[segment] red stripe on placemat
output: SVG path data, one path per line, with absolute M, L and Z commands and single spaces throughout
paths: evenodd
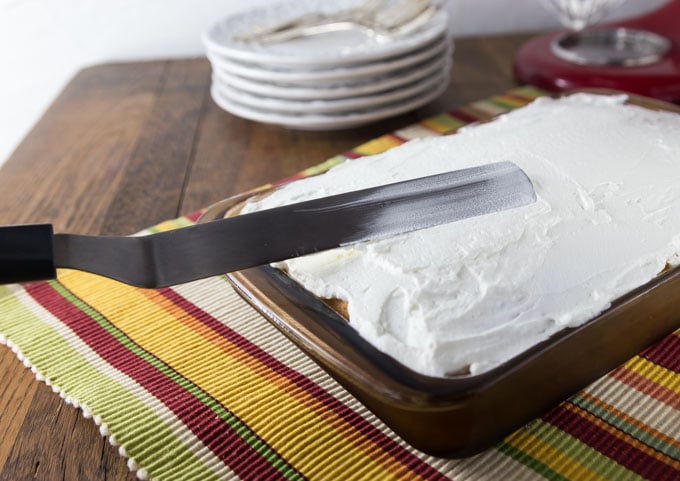
M 471 123 L 477 122 L 481 119 L 479 118 L 467 113 L 460 110 L 454 110 L 449 112 L 449 115 L 468 124 Z
M 350 150 L 342 153 L 343 156 L 348 158 L 351 159 L 356 159 L 364 156 L 364 155 L 359 153 L 352 150 Z
M 401 446 L 354 411 L 304 375 L 290 368 L 250 341 L 189 301 L 171 289 L 165 288 L 158 291 L 175 305 L 180 308 L 210 329 L 224 338 L 279 375 L 285 378 L 306 392 L 335 413 L 343 420 L 395 459 L 419 475 L 432 480 L 448 480 L 449 478 Z
M 271 183 L 271 185 L 276 186 L 280 186 L 288 183 L 294 181 L 301 179 L 306 177 L 304 173 L 305 172 L 298 172 L 294 174 L 277 180 Z
M 386 137 L 390 137 L 401 143 L 405 143 L 409 141 L 409 139 L 407 139 L 401 136 L 395 132 L 391 132 L 391 133 L 385 135 Z
M 680 395 L 674 391 L 662 385 L 656 383 L 641 375 L 622 366 L 612 371 L 608 375 L 649 396 L 677 410 L 680 410 Z
M 680 336 L 673 334 L 666 336 L 666 337 L 654 345 L 644 350 L 639 356 L 642 357 L 658 365 L 680 374 Z
M 285 479 L 282 473 L 249 446 L 246 441 L 202 402 L 148 362 L 129 350 L 89 315 L 67 300 L 48 283 L 36 283 L 25 286 L 26 291 L 40 304 L 76 333 L 81 339 L 110 365 L 129 376 L 162 402 L 173 412 L 194 435 L 198 438 L 224 463 L 244 480 L 264 480 Z M 262 445 L 266 445 L 263 439 L 257 438 Z M 220 404 L 216 399 L 210 398 L 216 404 Z M 231 413 L 233 419 L 239 419 Z M 271 453 L 276 451 L 270 447 Z
M 523 95 L 519 92 L 513 91 L 509 91 L 502 94 L 501 97 L 505 97 L 516 100 L 521 102 L 528 103 L 532 102 L 534 100 L 540 97 L 536 97 Z
M 205 209 L 203 209 L 186 215 L 185 217 L 191 221 L 194 222 L 196 222 L 205 211 Z
M 586 444 L 630 470 L 651 481 L 667 481 L 680 479 L 680 470 L 676 469 L 618 437 L 580 415 L 561 405 L 548 412 L 542 419 Z

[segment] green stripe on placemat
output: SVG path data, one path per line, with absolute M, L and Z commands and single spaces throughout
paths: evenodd
M 460 479 L 471 480 L 582 479 L 595 480 L 680 479 L 680 339 L 675 333 L 505 439 L 497 447 L 470 459 L 450 460 L 429 457 L 409 447 L 240 298 L 222 276 L 159 290 L 141 290 L 82 272 L 60 270 L 59 281 L 0 288 L 0 337 L 36 372 L 36 376 L 49 382 L 67 401 L 83 409 L 120 450 L 139 477 L 161 481 L 227 479 L 280 480 L 307 479 Z M 532 88 L 519 88 L 437 116 L 373 140 L 277 183 L 317 174 L 348 159 L 378 153 L 417 137 L 451 134 L 464 125 L 523 105 L 546 93 Z M 171 220 L 148 229 L 155 232 L 191 225 L 194 216 Z

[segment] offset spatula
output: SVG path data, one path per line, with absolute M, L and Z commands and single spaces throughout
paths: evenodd
M 69 234 L 53 234 L 52 226 L 47 224 L 0 227 L 0 283 L 19 282 L 56 278 L 56 267 L 71 268 L 94 273 L 140 287 L 163 287 L 369 240 L 375 240 L 441 224 L 521 206 L 534 202 L 536 198 L 531 182 L 523 171 L 512 162 L 500 162 L 313 200 L 150 235 L 134 237 L 104 237 Z

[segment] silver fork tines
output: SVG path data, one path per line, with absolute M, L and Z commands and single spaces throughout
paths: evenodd
M 283 29 L 275 32 L 259 35 L 254 40 L 263 43 L 271 43 L 280 42 L 297 38 L 344 30 L 359 29 L 365 33 L 377 37 L 390 37 L 403 36 L 416 30 L 425 24 L 436 13 L 437 9 L 430 0 L 412 0 L 400 2 L 390 8 L 367 12 L 363 15 L 356 15 L 349 18 L 341 18 L 336 15 L 332 21 L 326 20 Z
M 326 23 L 357 20 L 360 20 L 375 14 L 382 6 L 384 0 L 365 0 L 357 6 L 353 8 L 328 14 L 320 12 L 312 12 L 269 26 L 260 26 L 248 32 L 238 34 L 233 37 L 237 40 L 246 41 L 254 41 L 272 35 L 294 29 Z

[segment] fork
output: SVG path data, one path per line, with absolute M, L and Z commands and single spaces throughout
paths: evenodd
M 348 19 L 321 22 L 292 28 L 260 36 L 257 40 L 262 43 L 270 43 L 281 42 L 297 38 L 344 30 L 360 29 L 366 33 L 375 37 L 392 37 L 403 36 L 416 30 L 422 26 L 436 13 L 437 9 L 430 0 L 414 0 L 402 2 L 382 11 L 377 11 L 370 15 Z
M 313 12 L 267 27 L 262 27 L 256 28 L 249 32 L 241 33 L 234 36 L 235 40 L 248 41 L 258 40 L 264 37 L 286 31 L 307 26 L 317 25 L 334 22 L 358 20 L 374 14 L 378 11 L 385 0 L 366 0 L 359 5 L 353 8 L 328 14 L 317 12 Z
M 395 7 L 371 18 L 358 21 L 342 21 L 305 26 L 268 35 L 259 39 L 260 43 L 269 43 L 280 42 L 297 38 L 310 36 L 339 31 L 358 29 L 369 35 L 378 38 L 390 38 L 407 35 L 424 25 L 436 13 L 437 9 L 429 0 L 419 0 L 408 4 L 404 11 L 400 13 L 399 8 Z

